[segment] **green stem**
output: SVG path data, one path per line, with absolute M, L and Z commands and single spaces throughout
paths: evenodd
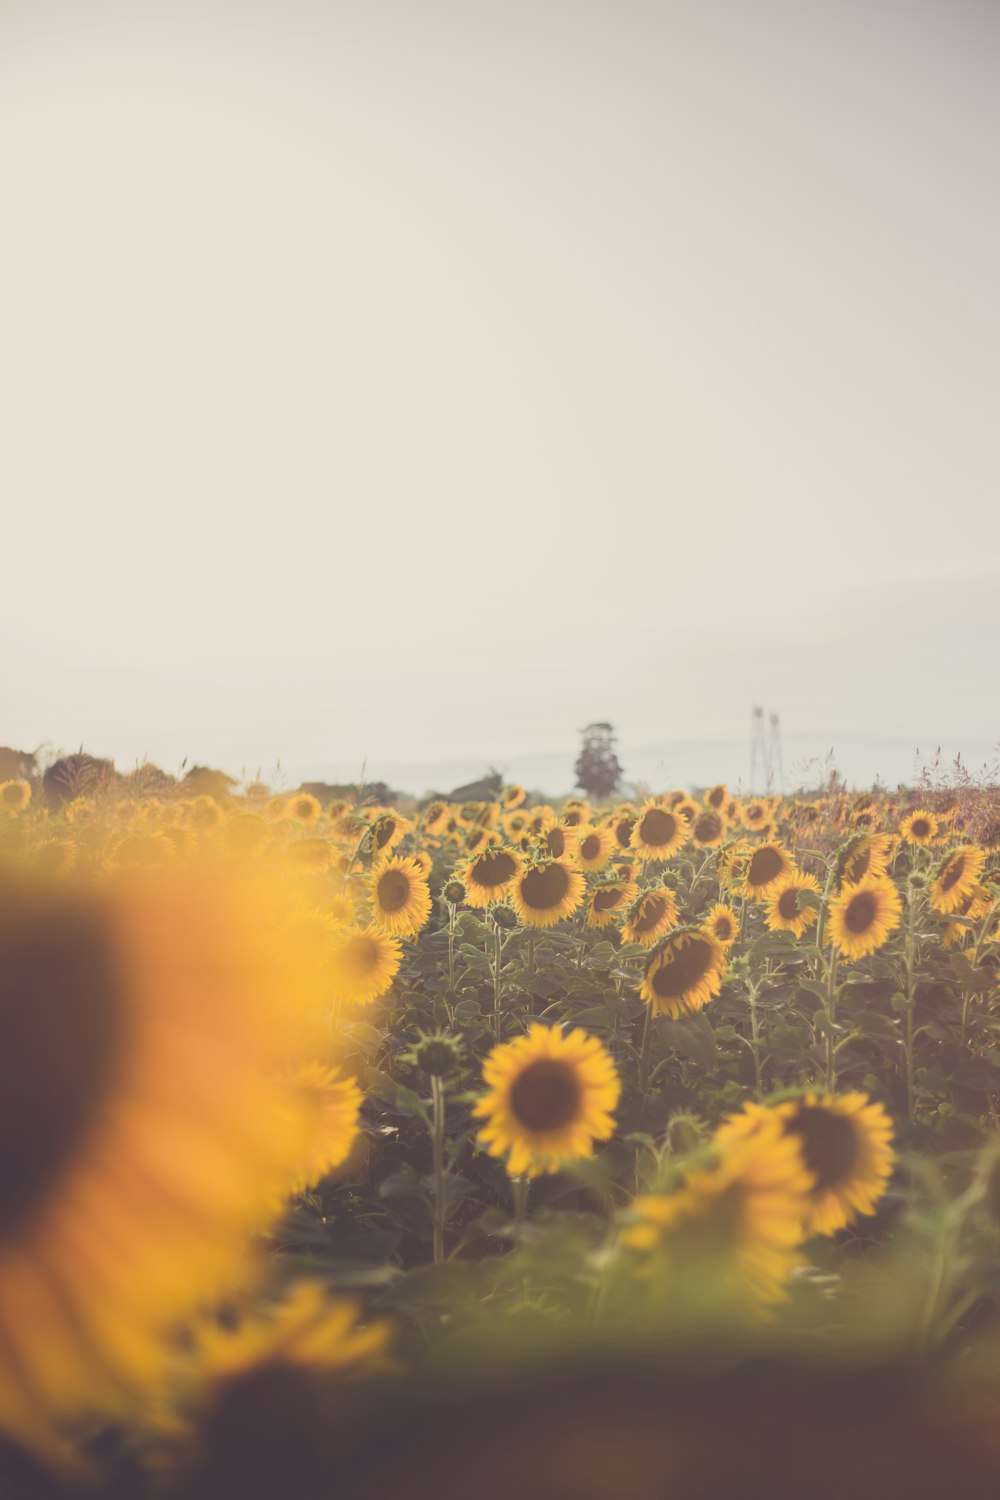
M 828 1029 L 826 1038 L 827 1066 L 826 1088 L 828 1093 L 835 1094 L 837 1082 L 836 1050 L 834 1033 L 837 995 L 836 986 L 837 952 L 836 947 L 831 944 L 829 956 L 827 1002 Z
M 449 902 L 448 947 L 448 966 L 449 990 L 454 993 L 455 975 L 454 971 L 455 961 L 455 945 L 457 909 L 455 903 Z
M 512 1177 L 512 1190 L 514 1219 L 516 1223 L 522 1223 L 527 1219 L 528 1198 L 530 1186 L 530 1178 L 526 1175 Z
M 649 1080 L 650 1064 L 653 1029 L 653 1007 L 650 1003 L 647 1008 L 641 1046 L 638 1085 L 644 1104 L 649 1091 Z
M 494 1034 L 498 1044 L 501 1039 L 501 1004 L 503 984 L 501 975 L 502 935 L 500 926 L 494 922 L 493 982 L 494 988 Z
M 445 1098 L 443 1081 L 435 1074 L 432 1078 L 432 1136 L 434 1195 L 433 1259 L 436 1265 L 444 1260 L 444 1237 L 447 1202 L 446 1195 L 444 1152 Z
M 748 995 L 751 1029 L 756 1091 L 759 1097 L 762 1090 L 762 1077 L 759 1047 L 759 1027 L 757 1011 L 757 988 L 752 982 L 749 986 Z

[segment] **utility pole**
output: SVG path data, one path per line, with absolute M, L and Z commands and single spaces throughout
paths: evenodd
M 768 760 L 763 707 L 754 706 L 752 712 L 750 792 L 754 794 L 756 787 L 758 760 L 766 780 L 768 772 Z
M 776 780 L 776 790 L 783 795 L 783 769 L 779 714 L 772 712 L 769 717 L 769 726 L 767 768 L 768 787 L 771 788 L 772 781 Z

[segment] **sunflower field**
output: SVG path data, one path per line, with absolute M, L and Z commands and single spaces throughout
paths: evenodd
M 989 789 L 739 798 L 722 785 L 614 804 L 542 804 L 512 785 L 494 802 L 355 805 L 251 785 L 240 795 L 143 794 L 141 786 L 50 800 L 30 781 L 6 781 L 0 801 L 0 1497 L 166 1497 L 170 1500 L 425 1496 L 669 1497 L 997 1494 L 1000 1473 L 1000 797 Z

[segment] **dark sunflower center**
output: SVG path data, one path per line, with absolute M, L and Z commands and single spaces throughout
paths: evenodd
M 582 858 L 589 860 L 596 858 L 600 854 L 601 844 L 600 837 L 592 833 L 582 840 L 580 847 L 580 851 Z
M 712 949 L 710 944 L 699 938 L 694 938 L 680 948 L 675 949 L 655 972 L 652 978 L 652 987 L 657 996 L 663 998 L 678 999 L 700 982 L 710 970 L 712 958 Z
M 961 855 L 955 857 L 946 868 L 940 878 L 941 890 L 948 891 L 961 879 L 965 866 L 965 857 Z
M 815 1178 L 815 1191 L 821 1192 L 833 1187 L 847 1179 L 855 1168 L 859 1152 L 859 1144 L 856 1130 L 848 1119 L 823 1107 L 803 1106 L 784 1126 L 785 1132 L 794 1134 L 799 1140 L 805 1164 Z
M 614 909 L 622 900 L 625 893 L 625 887 L 617 885 L 598 886 L 593 895 L 593 907 L 595 911 L 606 911 Z
M 380 878 L 377 887 L 377 895 L 380 908 L 387 913 L 393 913 L 405 907 L 409 898 L 411 889 L 409 879 L 405 872 L 397 869 L 387 870 Z
M 520 1124 L 530 1131 L 545 1132 L 561 1129 L 573 1120 L 579 1108 L 581 1093 L 579 1082 L 573 1069 L 565 1063 L 554 1059 L 540 1059 L 526 1066 L 512 1085 L 509 1098 L 511 1111 Z
M 558 863 L 531 868 L 525 875 L 521 883 L 521 897 L 527 906 L 537 910 L 550 910 L 559 904 L 567 894 L 570 882 L 567 871 Z
M 759 822 L 765 817 L 765 810 L 761 805 L 753 804 L 747 809 L 747 818 L 748 822 Z
M 654 847 L 661 847 L 670 843 L 676 835 L 677 821 L 675 816 L 663 809 L 652 809 L 643 816 L 640 828 L 640 836 L 645 844 Z
M 661 920 L 666 908 L 666 899 L 661 896 L 654 896 L 646 899 L 634 924 L 634 930 L 637 935 L 643 935 L 651 930 Z
M 749 863 L 747 877 L 748 883 L 752 886 L 766 885 L 780 874 L 784 867 L 784 862 L 779 852 L 773 848 L 765 847 L 755 851 Z
M 918 838 L 923 838 L 928 836 L 931 830 L 929 822 L 925 819 L 919 818 L 914 820 L 911 826 L 911 833 Z
M 714 931 L 716 935 L 720 940 L 725 941 L 733 934 L 734 926 L 732 919 L 728 915 L 720 914 L 716 919 L 714 925 Z
M 712 790 L 707 799 L 709 803 L 713 808 L 718 809 L 722 807 L 726 794 L 724 788 L 720 786 Z
M 704 842 L 717 838 L 722 830 L 721 820 L 716 813 L 704 813 L 695 822 L 693 832 L 695 839 Z
M 506 884 L 516 872 L 517 864 L 509 853 L 502 851 L 498 853 L 487 853 L 479 858 L 472 870 L 473 877 L 478 884 L 486 888 L 494 888 Z
M 357 936 L 350 939 L 345 945 L 343 955 L 348 965 L 358 971 L 367 972 L 375 968 L 380 952 L 378 944 L 371 937 L 363 936 Z
M 567 827 L 578 827 L 582 819 L 582 812 L 575 809 L 565 812 L 563 821 Z
M 878 901 L 873 893 L 865 891 L 854 896 L 848 904 L 844 914 L 844 924 L 848 931 L 854 934 L 863 934 L 870 928 L 878 913 Z
M 116 1070 L 126 1033 L 126 1006 L 120 978 L 108 939 L 94 912 L 67 904 L 60 909 L 33 909 L 15 900 L 0 902 L 0 1143 L 0 1243 L 18 1232 L 50 1194 L 101 1108 Z
M 395 819 L 385 819 L 377 826 L 375 836 L 375 843 L 377 848 L 382 848 L 391 840 L 396 827 Z
M 618 843 L 621 848 L 626 849 L 630 846 L 631 835 L 635 824 L 635 820 L 631 818 L 626 818 L 619 821 L 615 827 L 615 836 Z
M 782 892 L 778 901 L 778 911 L 782 918 L 790 920 L 798 916 L 798 893 L 796 888 L 792 887 Z
M 566 845 L 566 838 L 564 830 L 558 827 L 550 830 L 548 834 L 547 840 L 549 852 L 555 857 L 558 858 L 564 854 Z

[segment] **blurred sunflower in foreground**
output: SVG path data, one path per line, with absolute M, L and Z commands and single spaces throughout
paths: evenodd
M 53 1450 L 58 1419 L 83 1410 L 119 1409 L 161 1369 L 163 1329 L 222 1284 L 243 1275 L 247 1235 L 265 1226 L 311 1147 L 310 1117 L 273 1075 L 287 1055 L 288 1017 L 310 993 L 299 981 L 295 956 L 277 945 L 269 891 L 250 881 L 220 879 L 217 867 L 210 877 L 196 870 L 106 876 L 95 889 L 68 882 L 0 879 L 0 1174 L 0 1425 L 38 1447 Z

